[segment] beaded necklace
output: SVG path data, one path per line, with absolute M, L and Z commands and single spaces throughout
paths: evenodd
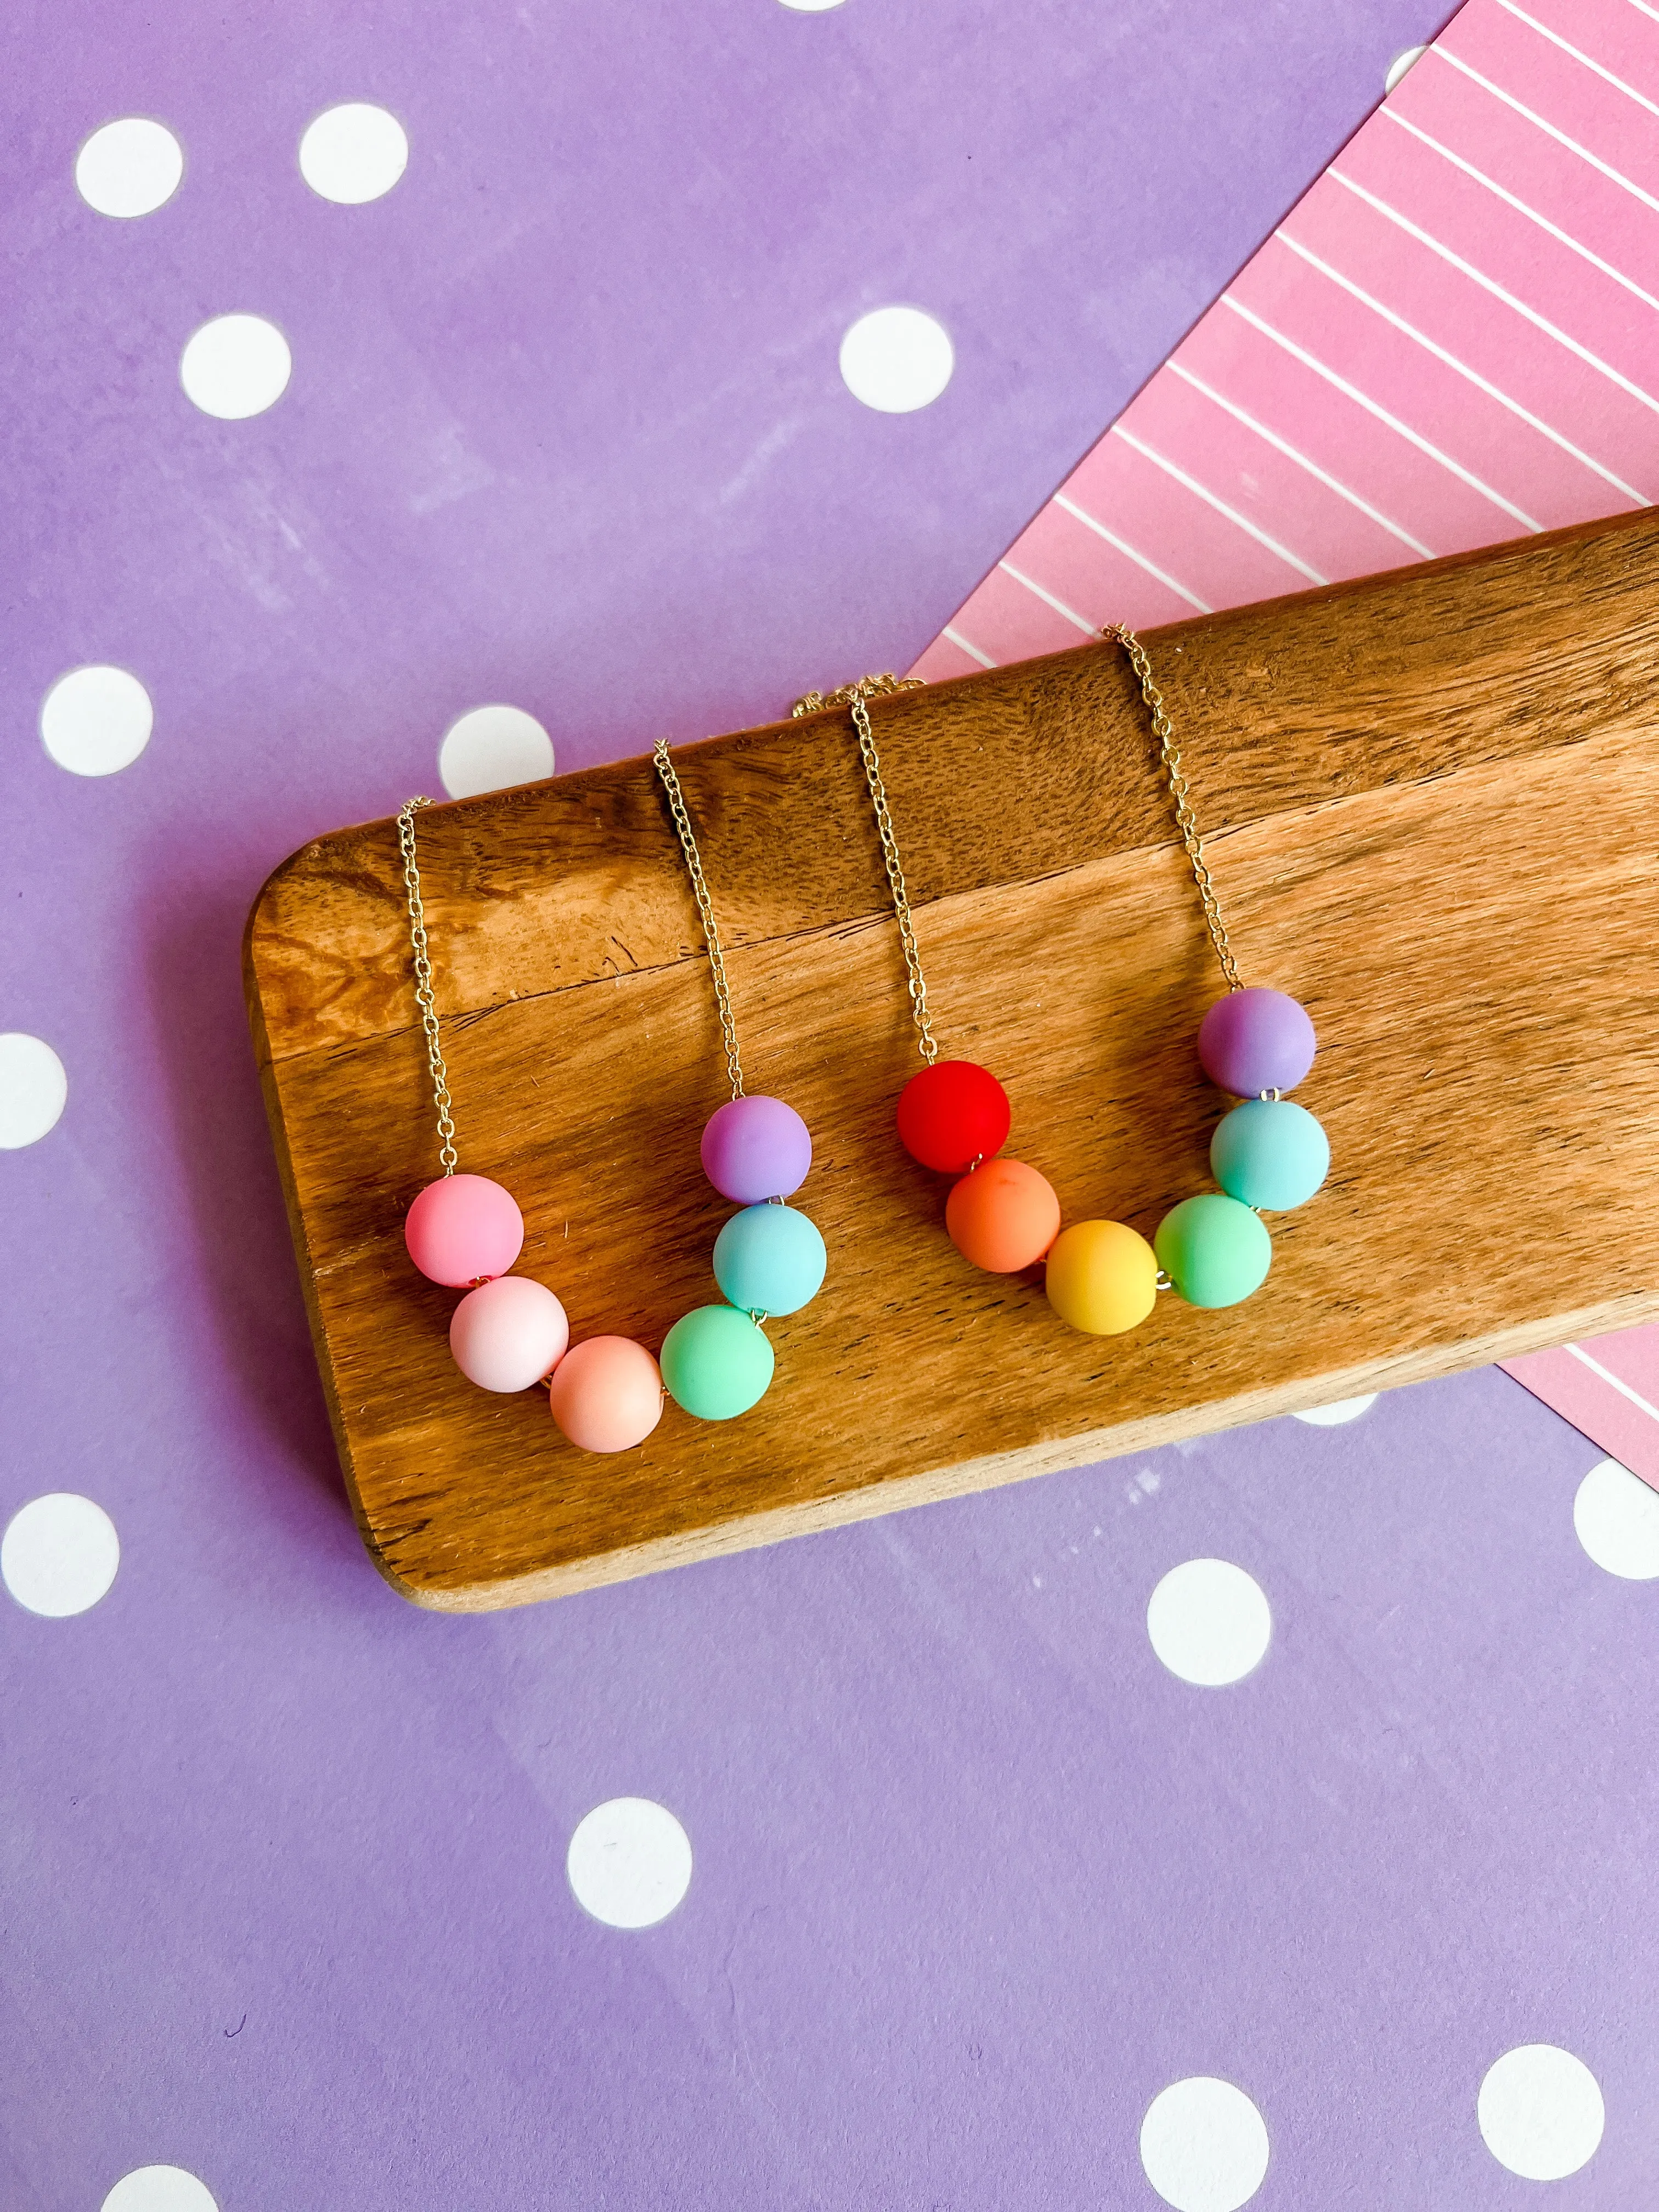
M 825 1244 L 814 1223 L 785 1202 L 805 1179 L 811 1163 L 811 1137 L 802 1117 L 781 1099 L 746 1093 L 719 929 L 689 811 L 665 739 L 653 754 L 701 917 L 721 1026 L 731 1099 L 711 1116 L 700 1140 L 702 1166 L 715 1188 L 743 1209 L 725 1223 L 714 1245 L 713 1272 L 725 1303 L 695 1307 L 669 1328 L 659 1360 L 633 1339 L 602 1334 L 571 1346 L 566 1309 L 550 1288 L 512 1272 L 525 1243 L 524 1217 L 510 1191 L 491 1178 L 459 1171 L 453 1103 L 441 1046 L 416 847 L 415 814 L 431 801 L 411 798 L 398 815 L 416 996 L 427 1051 L 443 1174 L 417 1194 L 404 1218 L 404 1243 L 416 1267 L 432 1281 L 465 1291 L 450 1320 L 449 1344 L 460 1371 L 481 1389 L 508 1394 L 545 1384 L 554 1419 L 569 1441 L 581 1449 L 608 1454 L 636 1447 L 656 1428 L 666 1396 L 698 1420 L 727 1420 L 750 1410 L 770 1387 L 775 1364 L 764 1322 L 801 1310 L 819 1291 L 826 1269 Z
M 981 1065 L 939 1057 L 894 826 L 871 720 L 869 700 L 913 686 L 891 676 L 866 678 L 828 696 L 812 692 L 795 706 L 797 715 L 837 704 L 848 708 L 872 801 L 903 956 L 911 1011 L 924 1067 L 905 1085 L 896 1109 L 900 1141 L 920 1164 L 951 1176 L 945 1225 L 963 1256 L 988 1272 L 1012 1274 L 1044 1261 L 1047 1297 L 1060 1318 L 1090 1335 L 1119 1334 L 1147 1318 L 1159 1291 L 1171 1289 L 1194 1307 L 1219 1308 L 1238 1304 L 1261 1285 L 1272 1261 L 1272 1239 L 1261 1213 L 1289 1210 L 1312 1197 L 1329 1172 L 1329 1144 L 1316 1117 L 1285 1096 L 1305 1079 L 1316 1054 L 1315 1029 L 1304 1006 L 1284 993 L 1242 982 L 1199 834 L 1173 730 L 1144 648 L 1131 629 L 1114 625 L 1102 635 L 1124 649 L 1139 681 L 1209 933 L 1228 988 L 1200 1022 L 1196 1050 L 1205 1074 L 1238 1101 L 1213 1131 L 1209 1159 L 1219 1191 L 1186 1198 L 1163 1217 L 1152 1244 L 1126 1223 L 1090 1219 L 1063 1229 L 1060 1202 L 1048 1178 L 1022 1160 L 1000 1157 L 1012 1116 L 1004 1086 Z

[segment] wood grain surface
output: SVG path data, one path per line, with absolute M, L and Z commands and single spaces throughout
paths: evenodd
M 1654 513 L 1170 627 L 1146 640 L 1179 733 L 1244 980 L 1283 988 L 1310 1006 L 1322 1050 L 1299 1097 L 1328 1127 L 1335 1164 L 1324 1192 L 1274 1227 L 1273 1273 L 1246 1305 L 1205 1314 L 1167 1296 L 1133 1335 L 1091 1340 L 1054 1319 L 1040 1280 L 975 1273 L 943 1233 L 945 1182 L 908 1159 L 891 1128 L 894 1099 L 917 1062 L 872 815 L 844 712 L 711 740 L 676 755 L 722 922 L 750 1089 L 787 1097 L 812 1127 L 816 1160 L 799 1197 L 830 1246 L 827 1285 L 805 1313 L 771 1325 L 778 1374 L 768 1399 L 738 1422 L 701 1425 L 672 1406 L 644 1447 L 614 1458 L 580 1455 L 561 1439 L 540 1393 L 491 1397 L 454 1370 L 444 1336 L 454 1300 L 408 1263 L 401 1217 L 438 1166 L 392 822 L 341 831 L 298 852 L 264 886 L 246 937 L 247 999 L 311 1319 L 347 1483 L 370 1554 L 407 1596 L 448 1610 L 508 1605 L 1477 1363 L 1659 1313 L 1659 1241 L 1650 1191 L 1659 1067 L 1659 976 L 1651 951 L 1659 798 L 1652 698 L 1659 627 L 1659 516 Z M 1200 1076 L 1192 1040 L 1220 984 L 1131 673 L 1116 647 L 1091 646 L 875 703 L 873 711 L 943 1048 L 998 1072 L 1014 1102 L 1011 1146 L 1056 1184 L 1068 1220 L 1107 1214 L 1142 1229 L 1208 1181 L 1207 1138 L 1226 1103 Z M 700 1129 L 725 1096 L 715 1007 L 689 886 L 648 757 L 429 811 L 419 818 L 423 878 L 462 1165 L 511 1188 L 528 1224 L 520 1268 L 557 1291 L 577 1335 L 615 1330 L 657 1345 L 678 1314 L 715 1296 L 708 1254 L 729 1208 L 701 1175 Z

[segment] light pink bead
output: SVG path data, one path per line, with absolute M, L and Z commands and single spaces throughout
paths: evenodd
M 566 1314 L 558 1298 L 542 1285 L 524 1276 L 504 1275 L 471 1291 L 458 1305 L 450 1322 L 449 1342 L 459 1368 L 470 1381 L 489 1391 L 508 1393 L 526 1389 L 547 1378 L 567 1351 L 569 1333 Z
M 659 1363 L 645 1348 L 631 1340 L 611 1335 L 588 1339 L 571 1347 L 555 1371 L 550 1394 L 552 1417 L 566 1437 L 580 1449 L 599 1453 L 623 1452 L 643 1442 L 658 1425 L 664 1404 Z
M 507 1273 L 518 1257 L 524 1241 L 524 1221 L 515 1200 L 503 1187 L 489 1179 L 470 1174 L 457 1174 L 430 1183 L 420 1191 L 407 1212 L 404 1226 L 405 1243 L 414 1265 L 430 1279 L 450 1287 L 463 1287 Z

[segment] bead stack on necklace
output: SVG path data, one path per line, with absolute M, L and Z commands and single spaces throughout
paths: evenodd
M 415 815 L 431 802 L 418 796 L 408 801 L 398 816 L 416 984 L 436 1113 L 442 1176 L 419 1191 L 404 1217 L 404 1242 L 413 1264 L 433 1282 L 467 1291 L 452 1315 L 448 1339 L 457 1365 L 471 1382 L 491 1392 L 515 1393 L 545 1382 L 554 1419 L 570 1443 L 585 1450 L 608 1454 L 642 1443 L 661 1418 L 664 1392 L 657 1362 L 642 1345 L 618 1335 L 599 1335 L 570 1346 L 566 1310 L 552 1291 L 532 1279 L 511 1274 L 525 1241 L 524 1217 L 510 1192 L 490 1178 L 458 1172 L 454 1123 L 436 1008 L 416 841 Z
M 817 1295 L 826 1273 L 826 1246 L 814 1222 L 786 1202 L 806 1178 L 813 1157 L 810 1132 L 799 1114 L 779 1098 L 746 1094 L 719 927 L 688 809 L 666 740 L 659 740 L 653 756 L 672 816 L 701 920 L 720 1022 L 731 1099 L 717 1109 L 703 1129 L 699 1156 L 714 1188 L 744 1209 L 724 1223 L 714 1244 L 712 1268 L 726 1304 L 699 1307 L 675 1323 L 664 1342 L 660 1361 L 665 1388 L 681 1408 L 702 1419 L 724 1419 L 749 1410 L 771 1384 L 775 1357 L 763 1324 L 799 1310 Z

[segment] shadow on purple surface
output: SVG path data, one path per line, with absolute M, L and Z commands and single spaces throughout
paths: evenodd
M 239 861 L 211 879 L 179 879 L 160 867 L 149 879 L 167 884 L 167 902 L 154 914 L 148 945 L 148 981 L 166 1086 L 165 1103 L 224 1364 L 249 1417 L 347 1514 L 349 1510 L 318 1371 L 241 996 L 239 956 L 243 923 L 255 889 Z

